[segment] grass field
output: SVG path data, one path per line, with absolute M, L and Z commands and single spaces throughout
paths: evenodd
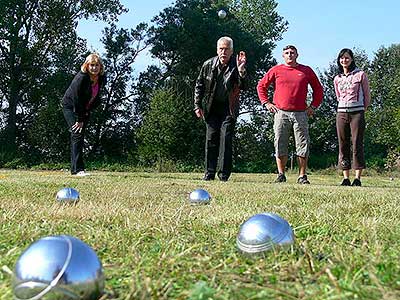
M 400 299 L 400 179 L 391 180 L 387 177 L 371 176 L 363 177 L 363 187 L 339 187 L 340 175 L 310 174 L 311 185 L 295 185 L 296 175 L 290 173 L 286 184 L 274 184 L 275 174 L 233 174 L 229 182 L 205 182 L 200 180 L 202 173 L 128 173 L 94 172 L 91 177 L 75 178 L 63 172 L 16 171 L 2 170 L 0 175 L 0 299 L 12 299 L 11 272 L 19 255 L 33 241 L 48 235 L 67 234 L 83 240 L 95 250 L 103 264 L 106 278 L 106 292 L 103 299 L 292 299 Z M 289 251 L 268 252 L 262 257 L 246 257 L 237 251 L 236 238 L 240 225 L 249 217 L 259 212 L 275 212 L 291 223 L 297 241 Z M 82 200 L 75 206 L 61 205 L 55 201 L 55 193 L 65 185 L 79 190 Z M 188 193 L 197 188 L 205 188 L 213 197 L 211 205 L 193 206 L 188 204 Z

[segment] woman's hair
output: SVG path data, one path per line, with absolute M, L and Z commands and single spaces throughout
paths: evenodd
M 344 72 L 342 65 L 340 63 L 340 59 L 345 53 L 349 54 L 352 60 L 351 65 L 350 63 L 349 70 L 350 72 L 354 70 L 356 67 L 355 61 L 354 59 L 354 55 L 351 49 L 345 48 L 339 52 L 337 59 L 337 63 L 339 71 L 340 74 Z
M 99 74 L 102 75 L 104 74 L 104 66 L 102 60 L 99 55 L 95 53 L 91 53 L 86 57 L 85 61 L 82 65 L 81 67 L 81 71 L 84 73 L 87 73 L 88 71 L 88 65 L 93 62 L 99 63 L 100 67 L 100 71 Z

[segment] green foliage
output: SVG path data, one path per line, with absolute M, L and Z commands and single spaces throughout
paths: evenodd
M 257 173 L 266 172 L 273 172 L 276 168 L 274 156 L 273 134 L 272 129 L 272 120 L 267 113 L 262 113 L 259 115 L 253 115 L 253 116 L 250 122 L 241 122 L 237 125 L 236 132 L 236 136 L 234 142 L 234 170 L 237 172 L 253 172 Z
M 155 92 L 150 104 L 150 108 L 144 118 L 143 124 L 140 130 L 139 135 L 140 142 L 139 147 L 139 156 L 147 163 L 151 164 L 156 164 L 162 169 L 164 164 L 170 160 L 175 161 L 197 162 L 203 158 L 203 142 L 199 137 L 204 129 L 199 126 L 199 122 L 195 118 L 192 108 L 191 100 L 178 93 L 172 88 L 166 88 Z
M 75 29 L 80 18 L 93 17 L 104 20 L 112 20 L 124 10 L 118 0 L 104 1 L 80 1 L 76 0 L 68 1 L 53 0 L 49 1 L 17 1 L 3 0 L 1 3 L 0 22 L 0 73 L 9 75 L 1 77 L 0 86 L 0 98 L 3 103 L 9 105 L 2 105 L 2 117 L 5 121 L 4 126 L 0 128 L 7 143 L 2 143 L 2 148 L 6 151 L 15 151 L 17 146 L 17 139 L 22 139 L 18 142 L 19 146 L 25 142 L 24 131 L 31 123 L 39 109 L 47 104 L 46 96 L 50 94 L 47 79 L 58 72 L 57 65 L 63 64 L 62 70 L 68 69 L 67 75 L 76 66 L 69 62 L 74 59 L 66 57 L 67 53 L 72 54 L 72 58 L 78 57 L 82 50 L 82 42 L 76 35 Z

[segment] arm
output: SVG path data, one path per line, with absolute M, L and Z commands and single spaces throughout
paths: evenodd
M 317 108 L 322 102 L 323 96 L 323 89 L 321 84 L 318 78 L 312 69 L 310 67 L 310 80 L 309 82 L 311 86 L 313 91 L 313 96 L 312 94 L 313 99 L 311 103 L 311 105 L 313 108 Z
M 84 77 L 83 75 L 82 77 L 80 73 L 78 73 L 73 80 L 69 88 L 70 92 L 69 93 L 69 97 L 72 99 L 74 110 L 78 117 L 78 122 L 83 122 L 85 118 L 85 104 L 83 103 L 81 95 L 82 95 L 82 91 L 84 84 Z
M 334 87 L 336 96 L 338 101 L 339 101 L 340 97 L 340 94 L 338 86 L 338 76 L 335 76 L 333 83 L 334 83 Z
M 238 83 L 239 87 L 241 90 L 245 90 L 248 89 L 249 83 L 249 82 L 246 70 L 246 64 L 247 60 L 246 55 L 244 51 L 240 51 L 236 58 L 237 67 L 238 73 Z
M 260 101 L 262 105 L 264 105 L 270 102 L 268 98 L 268 89 L 271 83 L 275 81 L 275 75 L 273 69 L 274 68 L 270 69 L 258 83 L 257 86 L 257 93 Z
M 199 75 L 196 80 L 194 95 L 194 110 L 198 118 L 203 117 L 202 100 L 204 96 L 205 90 L 205 65 L 204 63 L 200 71 Z
M 371 101 L 370 89 L 369 85 L 369 81 L 366 74 L 363 71 L 362 80 L 361 78 L 361 83 L 363 91 L 364 97 L 364 107 L 365 109 L 370 105 Z

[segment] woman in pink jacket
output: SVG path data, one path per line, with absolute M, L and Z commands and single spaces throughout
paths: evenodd
M 361 177 L 363 169 L 365 169 L 364 146 L 363 144 L 365 127 L 365 119 L 364 114 L 370 103 L 370 91 L 368 79 L 365 73 L 356 67 L 352 50 L 345 48 L 340 51 L 337 60 L 339 74 L 334 77 L 334 85 L 338 103 L 336 122 L 337 132 L 339 144 L 339 166 L 343 171 L 343 177 L 342 186 L 361 186 Z M 351 184 L 349 177 L 352 166 L 351 161 L 351 144 L 352 150 L 353 169 L 355 170 L 355 178 Z

